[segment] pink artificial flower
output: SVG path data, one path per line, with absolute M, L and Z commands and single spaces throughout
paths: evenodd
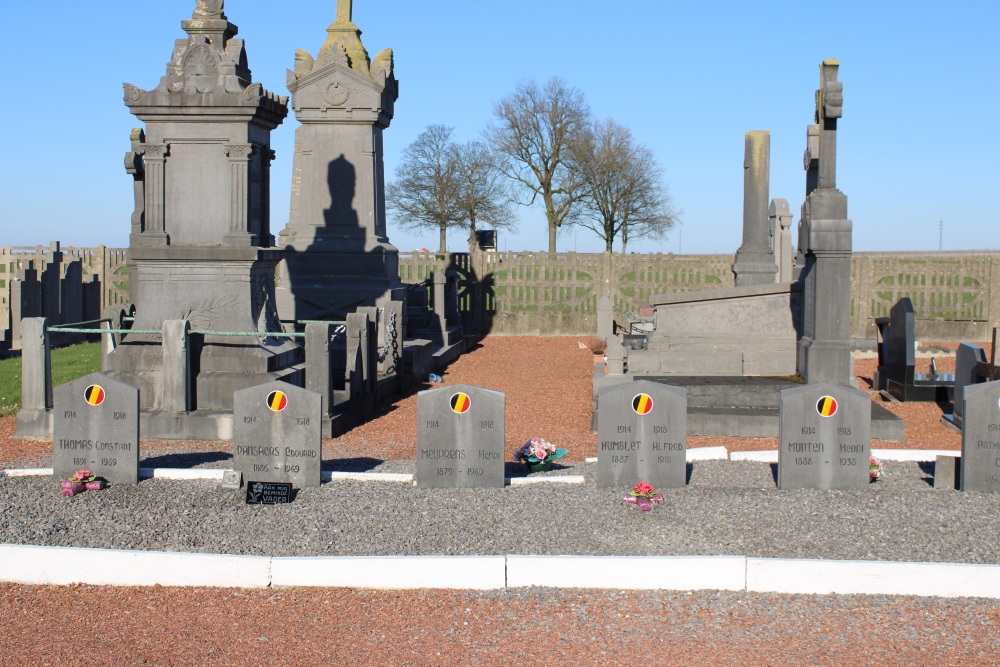
M 641 496 L 649 496 L 653 494 L 655 490 L 655 487 L 646 481 L 642 481 L 635 485 L 634 490 L 635 494 Z

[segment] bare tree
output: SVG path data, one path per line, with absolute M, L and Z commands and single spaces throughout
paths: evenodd
M 512 94 L 502 99 L 494 105 L 495 122 L 488 128 L 487 134 L 495 150 L 509 158 L 505 163 L 505 174 L 516 182 L 528 200 L 521 204 L 532 205 L 540 197 L 544 203 L 549 234 L 549 252 L 556 252 L 556 233 L 570 213 L 579 195 L 579 183 L 574 172 L 566 168 L 569 146 L 588 123 L 590 111 L 581 92 L 569 86 L 559 78 L 551 78 L 542 89 L 533 81 L 520 83 Z
M 609 119 L 591 125 L 586 132 L 580 134 L 572 146 L 572 169 L 584 184 L 581 206 L 571 218 L 571 223 L 591 230 L 605 241 L 605 252 L 612 253 L 614 238 L 621 237 L 623 254 L 627 251 L 628 240 L 646 237 L 661 238 L 676 224 L 676 215 L 671 206 L 671 200 L 662 179 L 662 170 L 649 148 L 635 143 L 629 129 Z
M 460 203 L 465 213 L 465 219 L 470 228 L 469 241 L 469 252 L 474 252 L 477 246 L 477 223 L 484 223 L 496 229 L 516 229 L 516 221 L 513 211 L 509 181 L 505 176 L 503 170 L 503 158 L 482 141 L 472 141 L 465 144 L 454 147 L 454 159 L 460 184 Z
M 455 157 L 455 147 L 451 139 L 453 129 L 442 125 L 430 125 L 403 152 L 395 173 L 397 179 L 386 187 L 386 204 L 397 214 L 393 217 L 402 226 L 409 229 L 430 227 L 439 229 L 439 252 L 447 252 L 447 228 L 463 223 L 465 214 L 464 205 L 461 198 L 462 186 Z

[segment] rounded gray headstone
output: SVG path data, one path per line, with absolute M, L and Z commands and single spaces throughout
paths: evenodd
M 480 488 L 504 486 L 505 393 L 464 385 L 454 385 L 420 392 L 417 401 L 417 453 L 416 480 L 418 488 Z
M 139 393 L 137 389 L 101 373 L 95 373 L 54 388 L 53 416 L 53 468 L 55 478 L 67 478 L 81 469 L 86 469 L 113 484 L 137 484 L 139 453 Z
M 233 469 L 242 472 L 244 481 L 275 482 L 287 482 L 298 488 L 315 487 L 321 485 L 322 439 L 322 399 L 320 394 L 282 382 L 273 382 L 234 393 L 234 424 Z
M 867 394 L 852 388 L 830 383 L 819 383 L 781 391 L 780 406 L 778 485 L 780 489 L 865 489 L 870 483 L 869 469 L 871 440 L 871 402 Z
M 630 487 L 645 480 L 658 488 L 678 488 L 686 486 L 687 389 L 641 380 L 605 388 L 600 391 L 598 401 L 598 484 L 602 487 Z
M 964 386 L 964 397 L 961 469 L 960 479 L 962 491 L 1000 492 L 1000 380 L 981 384 Z

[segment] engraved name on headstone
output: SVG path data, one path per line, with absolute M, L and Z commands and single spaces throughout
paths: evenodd
M 299 488 L 320 486 L 321 453 L 322 401 L 321 395 L 280 381 L 234 392 L 234 420 L 233 469 L 241 472 L 245 481 L 272 482 L 288 482 Z
M 687 389 L 642 380 L 605 388 L 600 391 L 598 403 L 598 484 L 602 487 L 630 487 L 641 481 L 646 481 L 658 488 L 682 488 L 686 484 Z
M 962 491 L 1000 492 L 1000 381 L 964 386 L 962 448 L 960 482 Z
M 54 388 L 53 466 L 55 478 L 67 478 L 82 468 L 87 470 L 113 484 L 137 484 L 139 453 L 139 394 L 138 389 L 100 373 L 95 373 Z
M 783 489 L 821 489 L 825 490 L 866 488 L 870 482 L 869 469 L 871 438 L 871 408 L 869 396 L 855 389 L 830 383 L 819 383 L 781 391 L 780 406 L 778 488 Z
M 417 402 L 417 456 L 416 479 L 418 488 L 483 488 L 504 486 L 505 436 L 505 393 L 466 385 L 454 385 L 419 392 Z

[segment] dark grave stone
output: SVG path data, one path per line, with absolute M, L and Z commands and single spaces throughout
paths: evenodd
M 962 491 L 1000 492 L 1000 383 L 995 381 L 965 387 L 964 393 L 962 446 L 960 482 Z
M 417 402 L 417 455 L 416 480 L 418 488 L 484 488 L 504 486 L 505 393 L 464 385 L 454 385 L 419 392 Z
M 53 415 L 53 468 L 55 478 L 67 478 L 81 469 L 87 469 L 112 484 L 138 484 L 139 440 L 139 393 L 137 389 L 101 373 L 96 373 L 55 387 Z
M 959 347 L 956 353 L 956 367 L 954 391 L 954 406 L 950 420 L 947 414 L 945 418 L 958 428 L 962 428 L 964 401 L 964 392 L 966 387 L 983 381 L 979 374 L 979 364 L 987 364 L 985 350 L 979 346 L 963 343 Z
M 898 401 L 926 401 L 947 402 L 953 400 L 955 374 L 915 373 L 915 315 L 911 300 L 907 297 L 899 300 L 891 309 L 889 318 L 876 318 L 878 365 L 875 387 Z
M 646 481 L 658 488 L 680 488 L 686 486 L 687 390 L 656 382 L 641 380 L 605 388 L 599 393 L 598 410 L 598 484 L 602 487 L 630 487 L 641 481 Z
M 292 500 L 292 484 L 288 483 L 266 482 L 252 481 L 247 483 L 246 494 L 246 504 L 289 504 Z
M 871 434 L 871 419 L 870 400 L 867 394 L 852 388 L 830 383 L 819 383 L 781 391 L 780 403 L 778 487 L 782 489 L 820 489 L 825 490 L 866 488 L 870 482 L 869 469 Z
M 322 397 L 317 393 L 282 382 L 272 382 L 234 393 L 234 424 L 233 469 L 242 473 L 243 478 L 249 484 L 251 480 L 262 482 L 288 482 L 299 488 L 320 486 L 322 409 Z
M 933 485 L 934 489 L 953 490 L 961 488 L 959 476 L 960 466 L 960 457 L 952 455 L 937 455 L 935 462 Z

